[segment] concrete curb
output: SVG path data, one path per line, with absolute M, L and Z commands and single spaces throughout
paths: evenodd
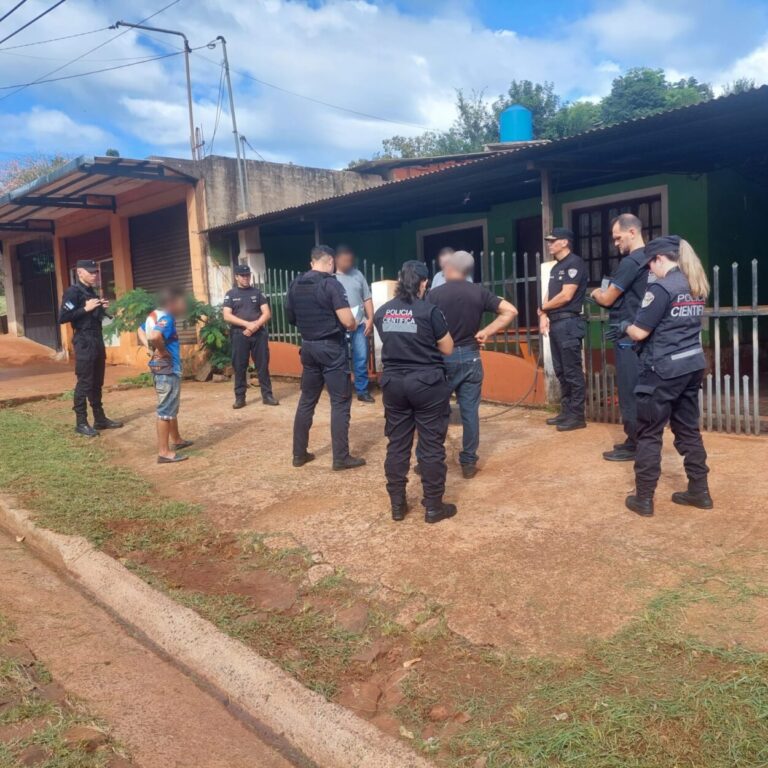
M 97 550 L 82 537 L 58 534 L 36 526 L 27 511 L 16 506 L 14 498 L 0 494 L 0 525 L 18 537 L 34 551 L 63 569 L 83 588 L 125 623 L 144 636 L 177 663 L 203 680 L 248 716 L 258 721 L 323 768 L 430 768 L 431 764 L 416 754 L 404 744 L 346 710 L 304 687 L 273 664 L 221 632 L 209 622 L 151 587 L 111 557 Z

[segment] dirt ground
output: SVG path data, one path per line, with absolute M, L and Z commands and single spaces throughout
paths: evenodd
M 5 401 L 19 402 L 31 398 L 53 396 L 74 388 L 74 364 L 57 359 L 53 350 L 25 338 L 5 334 L 0 336 L 0 406 Z M 106 387 L 114 385 L 123 377 L 135 376 L 140 371 L 128 365 L 107 366 L 105 380 Z
M 458 517 L 435 526 L 423 524 L 418 481 L 408 486 L 412 514 L 400 525 L 390 521 L 382 468 L 385 448 L 382 405 L 353 404 L 351 451 L 368 459 L 366 468 L 343 473 L 330 472 L 329 409 L 325 396 L 319 405 L 309 445 L 318 460 L 298 470 L 291 466 L 291 427 L 298 396 L 295 382 L 276 382 L 275 393 L 282 401 L 280 408 L 263 407 L 254 389 L 247 409 L 233 412 L 231 383 L 184 383 L 180 421 L 183 437 L 196 441 L 187 463 L 161 466 L 154 462 L 154 394 L 149 388 L 109 394 L 106 403 L 111 416 L 126 420 L 126 427 L 98 438 L 116 451 L 117 460 L 140 472 L 167 496 L 202 504 L 216 527 L 227 532 L 287 533 L 383 600 L 416 593 L 444 605 L 449 628 L 476 645 L 501 647 L 517 654 L 568 656 L 580 653 L 591 639 L 611 636 L 637 614 L 660 589 L 676 585 L 708 565 L 765 568 L 765 555 L 753 556 L 768 534 L 765 500 L 768 493 L 768 439 L 705 434 L 712 469 L 711 486 L 717 509 L 707 512 L 678 507 L 668 501 L 672 492 L 686 487 L 682 464 L 667 436 L 655 518 L 641 519 L 626 510 L 622 501 L 633 486 L 632 464 L 605 463 L 599 454 L 622 436 L 616 426 L 591 424 L 586 430 L 563 434 L 543 425 L 544 412 L 483 405 L 480 473 L 471 481 L 462 480 L 457 463 L 462 429 L 451 425 L 448 441 L 449 475 L 446 499 L 458 503 Z M 738 641 L 739 625 L 702 612 L 687 617 L 697 626 L 706 626 L 719 642 Z M 756 639 L 768 635 L 768 613 L 759 606 L 749 629 Z M 63 403 L 41 403 L 35 407 L 57 419 L 67 418 Z

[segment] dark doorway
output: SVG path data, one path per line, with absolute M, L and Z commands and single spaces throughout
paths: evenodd
M 541 253 L 543 240 L 541 215 L 517 220 L 516 225 L 516 263 L 517 279 L 522 280 L 526 275 L 530 278 L 536 278 L 536 254 Z M 528 283 L 518 283 L 515 297 L 510 297 L 518 308 L 521 326 L 530 327 L 538 325 L 537 312 L 539 301 L 537 293 L 537 283 L 535 279 Z
M 60 345 L 60 336 L 57 315 L 56 284 L 52 245 L 48 239 L 20 244 L 16 250 L 17 257 L 20 268 L 21 284 L 24 310 L 23 315 L 24 333 L 26 337 L 56 350 Z
M 473 278 L 475 282 L 482 282 L 482 262 L 481 255 L 484 249 L 484 233 L 482 225 L 460 229 L 456 229 L 423 236 L 422 252 L 424 259 L 432 274 L 440 269 L 436 262 L 438 254 L 444 247 L 450 247 L 456 250 L 464 250 L 473 254 L 475 258 L 475 270 Z

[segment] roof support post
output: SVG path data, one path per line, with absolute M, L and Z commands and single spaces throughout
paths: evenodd
M 540 301 L 546 299 L 549 277 L 554 261 L 550 259 L 545 238 L 550 234 L 553 226 L 553 211 L 550 174 L 548 169 L 540 169 L 542 217 L 542 234 L 541 251 L 542 255 L 541 268 L 541 292 Z M 549 336 L 541 336 L 542 358 L 545 376 L 545 394 L 547 403 L 551 404 L 559 402 L 560 396 L 559 384 L 554 373 Z
M 542 261 L 549 260 L 548 250 L 547 252 L 545 237 L 550 234 L 553 226 L 553 208 L 552 201 L 550 173 L 548 169 L 540 169 L 541 198 L 542 214 Z
M 316 246 L 321 244 L 322 232 L 321 225 L 319 221 L 315 219 L 314 226 L 314 241 Z

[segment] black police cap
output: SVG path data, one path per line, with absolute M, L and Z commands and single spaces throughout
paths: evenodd
M 648 242 L 645 246 L 644 252 L 649 262 L 659 255 L 665 255 L 675 257 L 679 255 L 681 237 L 674 235 L 666 235 L 654 239 Z
M 92 273 L 98 272 L 98 267 L 95 261 L 88 259 L 78 260 L 76 263 L 76 269 L 84 269 Z
M 571 229 L 564 227 L 554 227 L 549 235 L 547 235 L 544 239 L 552 241 L 560 239 L 566 239 L 573 244 L 575 236 Z
M 246 264 L 237 264 L 234 269 L 234 274 L 244 276 L 249 276 L 251 273 L 250 267 Z
M 409 260 L 404 262 L 401 269 L 411 268 L 421 279 L 429 279 L 429 272 L 425 263 L 418 260 Z

